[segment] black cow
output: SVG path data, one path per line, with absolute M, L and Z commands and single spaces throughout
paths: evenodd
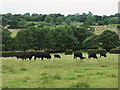
M 23 54 L 21 55 L 16 55 L 16 58 L 19 59 L 19 58 L 24 59 L 24 55 Z
M 102 56 L 107 57 L 106 54 L 107 53 L 100 53 L 100 59 L 101 57 Z
M 73 59 L 77 58 L 76 59 L 78 58 L 76 57 L 78 57 L 83 60 L 83 59 L 87 59 L 84 57 L 83 57 L 81 52 L 75 52 L 74 55 Z
M 36 60 L 36 58 L 41 58 L 43 61 L 44 58 L 51 59 L 51 55 L 49 53 L 41 52 L 38 52 L 34 53 L 34 60 Z
M 49 53 L 45 53 L 44 56 L 44 57 L 48 59 L 52 59 L 51 55 Z
M 55 53 L 54 58 L 61 58 L 60 55 L 56 54 Z
M 98 58 L 95 53 L 88 53 L 88 58 L 96 58 L 97 59 Z
M 24 53 L 25 59 L 25 61 L 28 57 L 30 61 L 34 55 L 35 54 L 28 52 L 30 53 Z
M 28 57 L 30 61 L 31 60 L 34 54 L 32 53 L 24 53 L 20 55 L 16 55 L 17 60 L 18 59 L 21 58 L 24 60 L 25 58 L 25 61 Z

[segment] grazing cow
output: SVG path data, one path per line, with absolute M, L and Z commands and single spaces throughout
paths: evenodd
M 44 58 L 51 59 L 51 55 L 47 53 L 43 52 L 38 52 L 34 53 L 34 60 L 36 60 L 36 58 L 41 58 L 43 61 Z
M 78 58 L 76 57 L 78 57 L 83 60 L 83 59 L 87 59 L 84 57 L 83 57 L 81 52 L 75 52 L 74 55 L 73 59 L 77 58 L 76 59 Z
M 98 58 L 95 53 L 88 53 L 88 58 L 92 58 L 92 57 L 97 59 Z
M 28 57 L 30 61 L 31 60 L 33 56 L 33 53 L 24 53 L 20 55 L 16 55 L 16 56 L 17 59 L 21 58 L 26 60 Z
M 86 59 L 86 57 L 82 57 L 82 59 Z
M 100 53 L 100 59 L 101 57 L 102 56 L 107 57 L 106 54 L 107 53 Z
M 55 58 L 61 58 L 60 55 L 55 54 L 54 57 Z
M 44 57 L 48 59 L 52 59 L 51 55 L 49 53 L 45 53 L 44 56 Z
M 30 53 L 24 53 L 25 61 L 28 57 L 29 59 L 30 60 L 31 60 L 34 54 L 29 52 Z
M 19 59 L 19 58 L 24 59 L 24 55 L 16 55 L 16 58 Z

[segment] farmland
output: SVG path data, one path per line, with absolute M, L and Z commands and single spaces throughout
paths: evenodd
M 35 62 L 33 59 L 30 61 L 28 60 L 24 61 L 20 59 L 18 60 L 17 61 L 15 57 L 3 57 L 2 60 L 2 87 L 5 88 L 118 88 L 118 55 L 116 54 L 111 54 L 107 53 L 107 57 L 106 58 L 104 57 L 96 59 L 88 59 L 88 58 L 83 60 L 77 59 L 78 60 L 73 60 L 73 55 L 64 55 L 64 53 L 58 53 L 60 54 L 62 58 L 61 59 L 53 58 L 52 61 L 48 61 L 45 58 L 43 62 L 41 59 L 37 59 Z M 88 53 L 84 53 L 82 54 L 86 57 L 88 57 Z M 51 54 L 52 58 L 54 54 Z

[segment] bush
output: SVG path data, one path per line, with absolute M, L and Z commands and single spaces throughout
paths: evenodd
M 66 50 L 65 53 L 65 55 L 72 55 L 73 51 L 71 50 Z
M 104 49 L 89 49 L 88 52 L 89 53 L 101 54 L 102 53 L 106 54 L 108 52 Z
M 15 57 L 17 55 L 22 55 L 24 52 L 20 51 L 22 52 L 2 52 L 2 57 Z M 25 52 L 27 53 L 35 53 L 33 52 Z M 1 53 L 1 52 L 0 51 L 0 53 Z
M 120 54 L 120 49 L 111 49 L 110 52 L 112 54 Z
M 2 57 L 14 57 L 14 56 L 23 54 L 23 52 L 2 52 Z
M 90 53 L 97 53 L 97 50 L 95 49 L 89 49 L 88 51 L 88 55 Z
M 104 53 L 106 54 L 107 53 L 106 49 L 98 49 L 97 52 L 97 54 Z

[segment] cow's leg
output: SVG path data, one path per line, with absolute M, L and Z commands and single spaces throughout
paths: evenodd
M 18 57 L 15 58 L 18 59 Z
M 36 56 L 34 56 L 34 60 L 36 60 Z
M 77 59 L 74 55 L 73 59 Z
M 41 58 L 43 62 L 43 57 L 41 57 Z
M 82 56 L 81 58 L 80 56 L 79 58 L 83 60 Z
M 28 59 L 31 60 L 31 57 Z

